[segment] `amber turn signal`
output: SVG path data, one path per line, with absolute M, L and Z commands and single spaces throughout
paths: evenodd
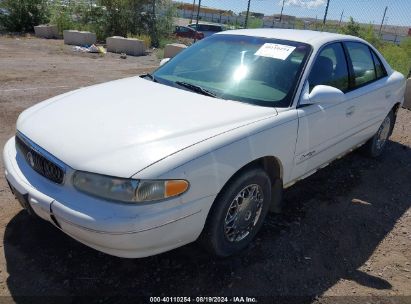
M 165 197 L 171 197 L 179 195 L 187 191 L 189 184 L 187 181 L 183 180 L 171 180 L 165 182 Z

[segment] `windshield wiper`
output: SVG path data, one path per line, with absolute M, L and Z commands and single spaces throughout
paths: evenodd
M 194 92 L 207 96 L 215 98 L 217 98 L 217 95 L 214 93 L 208 90 L 203 88 L 200 86 L 185 82 L 180 81 L 176 81 L 175 83 L 180 86 L 184 87 Z
M 149 78 L 154 82 L 158 82 L 152 74 L 148 73 L 146 74 L 140 75 L 141 78 L 147 78 L 145 77 Z

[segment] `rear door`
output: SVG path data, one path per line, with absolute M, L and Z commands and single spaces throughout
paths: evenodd
M 388 113 L 387 107 L 390 103 L 390 99 L 393 93 L 389 90 L 387 73 L 383 65 L 375 52 L 366 44 L 359 42 L 344 42 L 348 57 L 352 78 L 350 92 L 346 93 L 347 98 L 353 100 L 353 122 L 355 125 L 354 139 L 357 143 L 361 143 L 374 135 L 377 131 L 382 121 Z

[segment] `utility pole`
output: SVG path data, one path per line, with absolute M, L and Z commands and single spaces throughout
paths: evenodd
M 285 1 L 286 0 L 283 0 L 282 5 L 282 7 L 280 15 L 280 20 L 279 20 L 281 24 L 283 12 Z
M 282 5 L 280 16 L 279 20 L 280 24 L 282 20 L 283 11 L 285 3 L 285 0 L 283 0 Z M 275 22 L 275 18 L 273 14 L 273 19 L 272 28 L 274 28 Z
M 201 0 L 199 0 L 198 8 L 197 13 L 196 26 L 196 30 L 198 29 L 198 25 L 200 10 L 201 4 Z
M 330 0 L 327 0 L 327 3 L 325 12 L 323 22 L 324 26 L 325 25 L 327 17 L 328 11 Z
M 387 8 L 385 8 L 382 20 L 379 31 L 379 37 L 381 37 L 382 28 L 385 20 L 387 9 L 388 11 L 388 6 L 385 7 Z
M 341 26 L 342 18 L 343 18 L 344 10 L 343 10 L 341 14 L 341 16 L 339 22 L 339 28 Z
M 156 1 L 154 0 L 152 0 L 152 34 L 151 36 L 152 44 L 154 47 L 158 47 L 159 45 L 159 43 L 157 35 L 157 29 L 156 6 Z
M 196 0 L 193 0 L 192 12 L 191 14 L 190 25 L 193 21 L 194 12 L 195 8 L 195 4 Z
M 247 28 L 248 24 L 248 20 L 249 16 L 250 6 L 251 0 L 248 0 L 248 4 L 246 16 L 244 27 Z

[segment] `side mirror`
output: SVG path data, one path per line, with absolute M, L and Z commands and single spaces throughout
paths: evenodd
M 303 95 L 302 100 L 299 104 L 326 104 L 343 102 L 345 99 L 344 93 L 340 90 L 336 88 L 330 86 L 322 85 L 318 85 L 314 87 L 310 94 L 308 91 L 308 82 L 305 88 L 305 92 Z
M 167 63 L 171 58 L 166 58 L 162 59 L 160 63 L 160 67 Z

